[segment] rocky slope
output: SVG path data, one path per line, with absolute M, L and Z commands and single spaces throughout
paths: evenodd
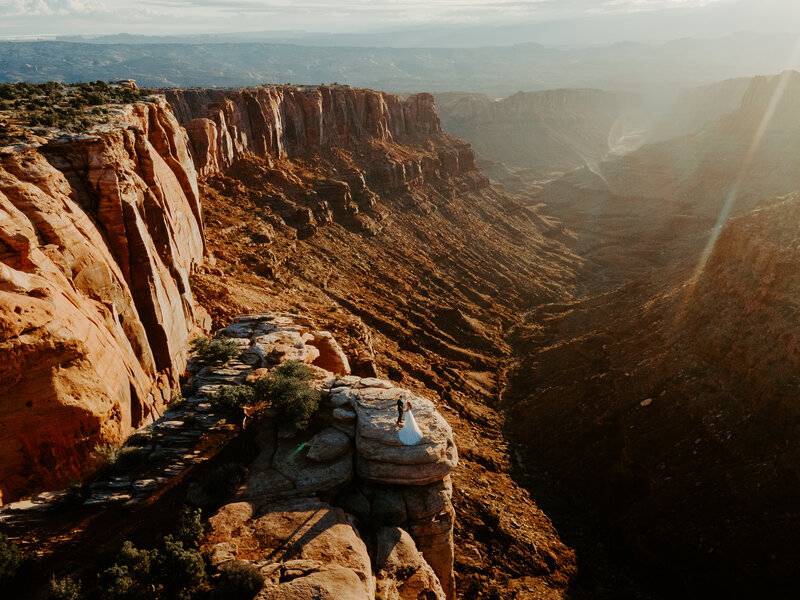
M 506 401 L 510 414 L 509 427 L 519 444 L 532 484 L 542 489 L 541 499 L 567 539 L 577 543 L 561 526 L 575 514 L 566 507 L 571 501 L 594 514 L 593 521 L 601 524 L 590 538 L 624 550 L 660 594 L 699 597 L 720 594 L 792 597 L 798 593 L 793 571 L 798 555 L 793 541 L 800 529 L 794 507 L 797 503 L 797 445 L 793 442 L 800 417 L 796 409 L 798 347 L 796 322 L 798 283 L 796 274 L 798 198 L 794 194 L 730 221 L 722 231 L 707 262 L 696 274 L 696 256 L 601 294 L 572 303 L 544 305 L 529 316 L 529 325 L 516 332 L 516 346 L 525 357 L 515 374 Z
M 100 442 L 117 442 L 161 411 L 185 366 L 187 337 L 203 313 L 198 311 L 189 286 L 189 276 L 202 261 L 205 242 L 194 166 L 189 154 L 186 137 L 164 100 L 128 107 L 127 126 L 72 142 L 53 142 L 41 147 L 0 156 L 0 198 L 3 222 L 0 234 L 3 280 L 0 310 L 4 362 L 0 374 L 0 475 L 3 498 L 12 500 L 25 490 L 51 488 L 85 471 L 91 449 Z

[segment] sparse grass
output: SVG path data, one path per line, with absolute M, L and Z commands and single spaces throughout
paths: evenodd
M 92 454 L 96 467 L 96 476 L 100 477 L 111 474 L 125 474 L 146 462 L 149 458 L 150 452 L 147 448 L 136 446 L 122 446 L 115 444 L 103 444 L 95 446 Z
M 119 458 L 122 447 L 118 444 L 107 443 L 105 444 L 99 444 L 95 446 L 91 454 L 92 459 L 95 461 L 96 468 L 99 470 L 103 470 L 114 466 Z

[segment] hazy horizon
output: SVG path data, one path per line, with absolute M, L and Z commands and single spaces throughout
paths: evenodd
M 70 36 L 140 35 L 153 36 L 210 36 L 250 36 L 265 41 L 289 41 L 325 45 L 339 44 L 405 46 L 474 46 L 538 42 L 552 46 L 584 46 L 626 41 L 659 43 L 678 38 L 718 38 L 742 31 L 765 33 L 800 33 L 800 8 L 791 0 L 534 0 L 412 0 L 371 2 L 363 0 L 338 1 L 238 0 L 146 0 L 140 3 L 129 0 L 0 0 L 0 38 L 24 40 Z

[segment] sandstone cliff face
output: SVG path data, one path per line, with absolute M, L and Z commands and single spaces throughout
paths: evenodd
M 160 412 L 186 362 L 186 341 L 198 315 L 187 277 L 203 258 L 204 240 L 196 177 L 184 133 L 163 101 L 127 107 L 130 126 L 79 141 L 52 143 L 39 149 L 0 157 L 0 200 L 2 207 L 0 254 L 4 300 L 0 305 L 0 345 L 4 359 L 0 372 L 0 480 L 6 501 L 28 488 L 55 487 L 86 469 L 88 454 L 96 443 L 117 441 Z
M 269 86 L 234 91 L 220 90 L 167 90 L 166 96 L 189 135 L 198 172 L 203 177 L 226 171 L 236 160 L 249 156 L 270 159 L 295 158 L 335 146 L 348 147 L 369 143 L 416 142 L 447 138 L 447 144 L 437 144 L 424 158 L 387 153 L 386 160 L 366 174 L 367 182 L 387 189 L 417 184 L 422 177 L 435 174 L 458 175 L 474 170 L 474 157 L 468 145 L 442 134 L 432 95 L 423 93 L 402 100 L 396 95 L 344 86 Z

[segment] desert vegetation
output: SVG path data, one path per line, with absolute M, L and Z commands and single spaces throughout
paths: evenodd
M 131 103 L 141 101 L 145 93 L 130 86 L 110 85 L 102 80 L 89 83 L 65 84 L 54 82 L 34 84 L 25 82 L 0 84 L 0 146 L 33 141 L 32 135 L 44 136 L 87 133 L 94 126 L 107 121 L 110 113 L 110 105 Z
M 214 340 L 212 341 L 204 337 L 198 337 L 191 341 L 191 349 L 194 354 L 194 358 L 201 364 L 211 366 L 223 366 L 235 358 L 240 354 L 240 350 L 234 341 L 229 339 Z
M 20 566 L 21 558 L 20 553 L 15 543 L 4 534 L 0 532 L 0 586 L 10 582 L 14 579 Z
M 251 384 L 242 384 L 234 386 L 223 386 L 208 398 L 215 410 L 232 411 L 245 407 L 272 407 L 278 409 L 282 423 L 295 430 L 304 430 L 308 425 L 313 414 L 319 409 L 321 393 L 309 384 L 313 376 L 311 368 L 297 361 L 286 361 L 272 369 L 267 376 Z
M 250 600 L 260 591 L 264 583 L 264 577 L 256 567 L 242 561 L 234 561 L 221 567 L 218 575 L 212 575 L 208 555 L 200 552 L 198 544 L 204 534 L 204 523 L 200 509 L 184 506 L 178 516 L 175 530 L 152 547 L 141 547 L 127 539 L 112 552 L 99 555 L 96 561 L 89 566 L 82 580 L 70 575 L 59 578 L 51 577 L 48 598 L 56 600 L 76 600 L 84 598 L 115 599 L 129 598 L 159 600 L 199 600 L 220 598 Z M 8 553 L 13 556 L 13 568 L 16 573 L 20 560 L 19 553 L 11 542 L 0 536 L 0 561 Z

